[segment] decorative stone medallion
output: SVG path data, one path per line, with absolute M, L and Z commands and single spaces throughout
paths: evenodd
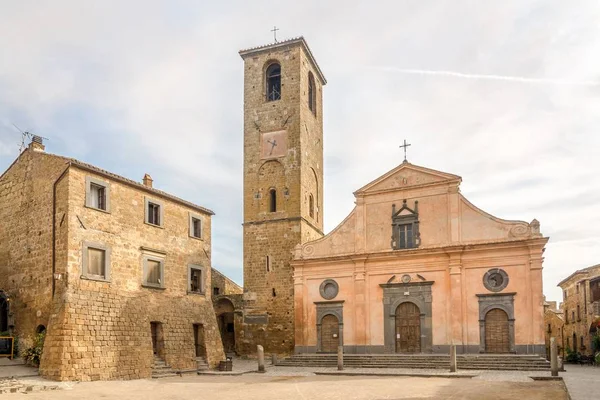
M 334 280 L 330 279 L 326 279 L 321 283 L 320 288 L 320 293 L 323 298 L 327 300 L 329 300 L 334 299 L 337 295 L 339 291 L 339 287 L 337 282 Z
M 406 274 L 402 276 L 401 281 L 404 283 L 409 283 L 411 280 L 411 276 L 407 274 Z
M 508 285 L 509 279 L 508 275 L 503 269 L 495 268 L 491 269 L 484 274 L 483 281 L 484 286 L 489 290 L 493 292 L 498 292 L 504 289 Z

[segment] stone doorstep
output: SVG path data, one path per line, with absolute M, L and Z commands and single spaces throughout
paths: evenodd
M 357 376 L 370 376 L 385 377 L 390 376 L 413 377 L 436 378 L 436 377 L 443 378 L 463 378 L 470 379 L 475 377 L 478 375 L 466 374 L 453 374 L 449 373 L 445 374 L 434 374 L 404 373 L 385 373 L 353 372 L 313 372 L 317 375 L 326 375 Z

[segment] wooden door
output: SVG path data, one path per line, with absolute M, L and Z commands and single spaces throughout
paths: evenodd
M 485 349 L 486 353 L 506 353 L 510 352 L 508 315 L 502 309 L 491 309 L 486 315 L 485 320 Z
M 337 317 L 333 315 L 329 314 L 324 317 L 321 322 L 321 352 L 329 352 L 336 353 L 339 345 L 339 326 Z
M 420 327 L 421 321 L 419 308 L 414 303 L 406 302 L 397 307 L 395 316 L 396 328 L 396 353 L 417 353 L 421 351 L 421 331 Z

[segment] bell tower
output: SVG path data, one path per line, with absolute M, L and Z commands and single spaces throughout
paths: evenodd
M 238 52 L 244 61 L 244 297 L 243 334 L 238 341 L 238 350 L 244 354 L 254 353 L 258 344 L 262 345 L 267 353 L 292 353 L 294 348 L 294 292 L 293 271 L 290 265 L 294 249 L 298 244 L 323 237 L 323 136 L 322 91 L 326 81 L 304 38 L 300 37 Z

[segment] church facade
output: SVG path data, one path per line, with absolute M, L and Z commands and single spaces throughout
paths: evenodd
M 538 221 L 527 222 L 502 220 L 475 207 L 460 192 L 461 177 L 411 164 L 406 162 L 355 192 L 355 208 L 341 224 L 325 237 L 296 246 L 292 267 L 294 272 L 295 352 L 335 352 L 340 345 L 349 353 L 446 353 L 453 343 L 459 353 L 510 353 L 545 354 L 542 279 L 543 252 L 548 239 L 541 234 Z

